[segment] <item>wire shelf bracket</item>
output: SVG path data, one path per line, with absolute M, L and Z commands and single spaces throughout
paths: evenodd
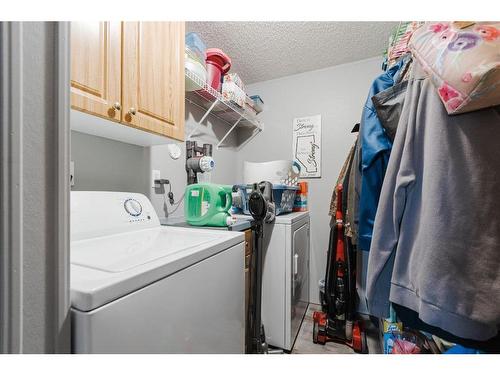
M 197 129 L 201 128 L 201 125 L 212 111 L 215 107 L 217 104 L 218 100 L 215 100 L 210 107 L 205 113 L 202 117 L 193 128 L 191 132 L 189 134 L 187 138 L 189 140 L 190 140 Z

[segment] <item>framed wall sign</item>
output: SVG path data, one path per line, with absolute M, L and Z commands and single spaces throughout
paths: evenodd
M 300 173 L 301 178 L 321 178 L 321 115 L 316 115 L 299 118 L 295 118 L 293 121 L 293 156 L 295 161 L 298 162 L 301 168 Z

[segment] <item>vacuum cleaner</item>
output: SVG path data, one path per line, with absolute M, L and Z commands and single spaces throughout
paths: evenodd
M 265 354 L 269 353 L 264 327 L 261 317 L 262 293 L 263 255 L 263 249 L 262 245 L 263 241 L 264 223 L 271 223 L 275 218 L 275 204 L 273 201 L 272 184 L 266 181 L 258 184 L 253 184 L 253 189 L 248 199 L 249 210 L 254 220 L 254 246 L 251 264 L 251 282 L 252 294 L 249 323 L 251 340 L 250 345 L 250 352 L 256 354 Z
M 187 174 L 187 184 L 189 185 L 198 183 L 198 173 L 203 173 L 212 171 L 214 169 L 215 165 L 214 159 L 212 157 L 212 144 L 205 144 L 201 147 L 197 145 L 196 141 L 192 141 L 186 140 L 186 159 L 185 166 Z
M 366 335 L 364 331 L 363 322 L 354 319 L 355 311 L 356 289 L 355 266 L 356 268 L 355 253 L 349 240 L 345 235 L 345 224 L 343 220 L 342 189 L 342 183 L 336 187 L 337 197 L 337 208 L 335 218 L 335 224 L 330 228 L 330 233 L 324 291 L 321 299 L 322 311 L 315 311 L 313 315 L 313 342 L 324 345 L 328 341 L 334 341 L 343 343 L 353 348 L 356 352 L 367 353 Z

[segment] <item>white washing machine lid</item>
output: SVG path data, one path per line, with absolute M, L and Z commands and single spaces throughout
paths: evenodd
M 75 241 L 71 242 L 71 296 L 73 308 L 83 311 L 89 311 L 141 288 L 147 285 L 244 241 L 244 235 L 238 232 L 212 231 L 204 229 L 169 227 L 155 227 L 152 228 Z

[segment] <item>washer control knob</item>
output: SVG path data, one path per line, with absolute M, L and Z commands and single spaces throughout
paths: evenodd
M 137 200 L 129 198 L 131 199 L 127 199 L 124 203 L 124 207 L 128 214 L 135 217 L 140 215 L 142 212 L 142 206 Z

